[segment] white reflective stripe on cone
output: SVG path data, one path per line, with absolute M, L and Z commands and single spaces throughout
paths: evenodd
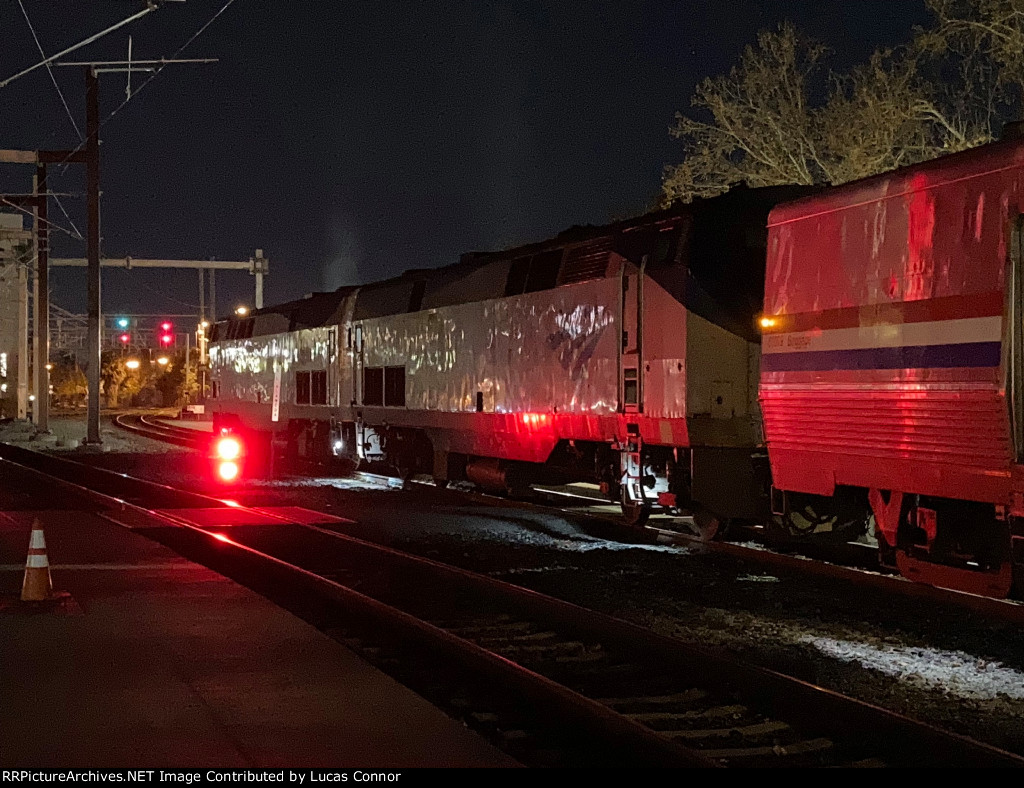
M 48 557 L 45 555 L 29 555 L 27 558 L 26 568 L 48 568 Z
M 31 534 L 29 549 L 45 549 L 45 540 L 43 531 L 39 529 L 34 529 Z

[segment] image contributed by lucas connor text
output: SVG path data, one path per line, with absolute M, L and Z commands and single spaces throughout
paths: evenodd
M 40 784 L 45 783 L 159 783 L 169 786 L 176 784 L 190 785 L 214 783 L 270 783 L 296 785 L 361 784 L 382 784 L 417 781 L 423 778 L 430 779 L 431 770 L 421 769 L 404 770 L 314 769 L 128 769 L 6 770 L 0 771 L 0 783 Z

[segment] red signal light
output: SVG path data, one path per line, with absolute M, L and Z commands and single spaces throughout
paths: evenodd
M 235 462 L 225 461 L 218 464 L 217 473 L 221 480 L 225 482 L 230 482 L 236 480 L 239 474 L 239 465 Z
M 240 441 L 233 437 L 223 437 L 217 441 L 215 449 L 216 454 L 219 459 L 227 461 L 237 460 L 241 456 L 242 447 Z
M 161 329 L 165 332 L 170 332 L 174 325 L 170 322 L 166 321 L 161 324 Z
M 131 338 L 129 334 L 125 333 L 120 335 L 119 339 L 123 344 L 127 344 L 130 342 Z
M 173 342 L 174 338 L 171 334 L 165 334 L 160 337 L 161 344 L 168 345 Z

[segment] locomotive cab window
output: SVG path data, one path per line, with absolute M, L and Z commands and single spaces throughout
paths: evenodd
M 367 406 L 380 405 L 384 404 L 384 367 L 368 367 L 363 369 L 363 383 L 362 404 Z
M 295 403 L 299 405 L 306 405 L 310 404 L 311 386 L 311 379 L 310 372 L 296 372 L 295 379 Z

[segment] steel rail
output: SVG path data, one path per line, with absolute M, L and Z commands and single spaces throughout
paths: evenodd
M 1024 624 L 1024 603 L 970 594 L 915 582 L 898 575 L 852 567 L 813 558 L 787 554 L 767 547 L 752 547 L 721 540 L 710 542 L 676 532 L 670 532 L 648 525 L 646 531 L 658 540 L 697 548 L 787 571 L 837 580 L 888 593 L 966 609 L 997 621 Z M 519 508 L 553 510 L 575 517 L 626 527 L 613 516 L 583 512 L 571 508 L 550 504 L 506 499 L 495 495 L 476 492 L 464 492 L 459 494 L 490 504 L 497 502 Z M 118 423 L 122 427 L 142 435 L 196 448 L 205 448 L 201 440 L 182 434 L 195 431 L 155 422 L 144 415 L 140 420 L 150 428 L 145 429 Z M 358 471 L 357 475 L 367 480 L 385 483 L 402 479 Z M 192 439 L 191 444 L 178 440 L 179 436 Z M 161 435 L 164 430 L 171 430 L 164 439 Z
M 461 604 L 497 603 L 521 618 L 561 630 L 560 635 L 588 640 L 611 653 L 632 658 L 641 668 L 655 666 L 664 673 L 684 677 L 684 687 L 697 681 L 719 695 L 738 693 L 744 703 L 760 706 L 818 734 L 834 737 L 842 753 L 867 753 L 866 760 L 881 758 L 890 765 L 1024 765 L 1020 757 L 782 675 L 680 643 L 631 624 L 500 581 L 324 529 L 298 526 L 302 533 L 319 535 L 312 554 L 322 556 L 326 539 L 344 546 L 335 559 L 348 555 L 349 567 L 362 568 L 361 582 L 392 573 L 406 583 L 420 575 L 425 582 L 411 582 L 420 603 L 429 590 L 441 589 Z M 41 464 L 47 473 L 113 509 L 128 509 L 158 524 L 144 530 L 158 540 L 262 592 L 286 589 L 290 595 L 301 590 L 373 620 L 372 632 L 394 631 L 399 642 L 413 641 L 469 669 L 486 673 L 558 717 L 562 726 L 567 719 L 598 741 L 606 757 L 618 752 L 627 763 L 709 765 L 706 755 L 672 741 L 635 720 L 650 716 L 619 713 L 603 704 L 500 654 L 502 648 L 492 649 L 457 634 L 466 624 L 446 630 L 386 601 L 363 593 L 312 570 L 225 535 L 244 532 L 244 525 L 219 534 L 143 504 L 129 504 L 124 497 L 112 496 L 110 487 L 127 481 L 142 488 L 151 483 L 92 468 L 91 479 L 107 475 L 105 493 L 82 485 L 81 464 L 2 444 L 0 456 L 34 470 Z M 264 526 L 253 533 L 284 535 L 295 550 L 295 533 Z M 783 747 L 759 748 L 781 756 L 793 751 Z M 650 702 L 652 698 L 626 698 L 625 704 Z M 185 493 L 196 505 L 204 496 Z M 167 486 L 153 485 L 157 494 L 166 494 Z M 207 497 L 206 506 L 224 503 Z

